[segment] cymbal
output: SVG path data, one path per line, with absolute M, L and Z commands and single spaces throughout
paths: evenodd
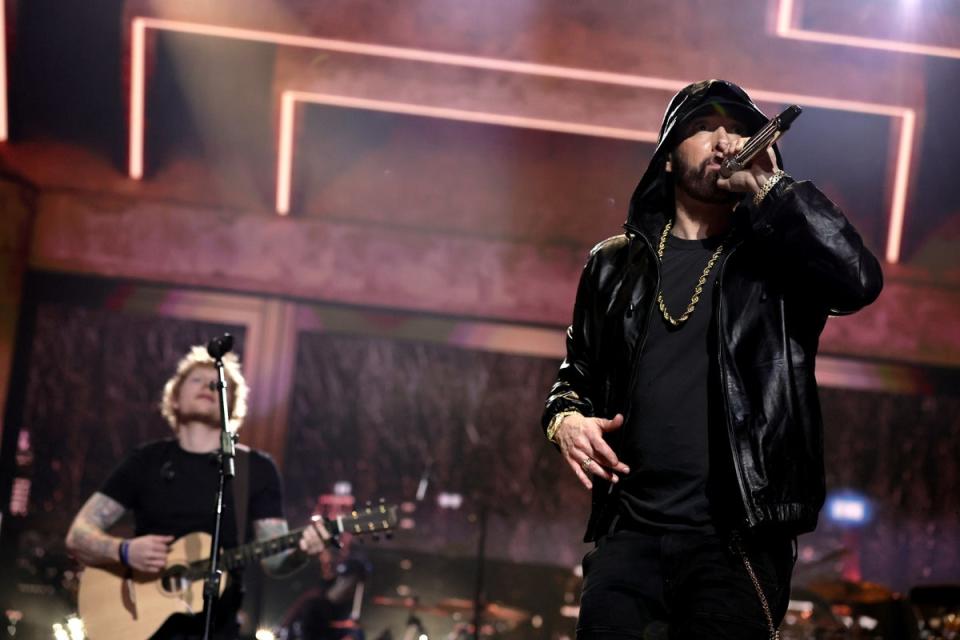
M 523 609 L 509 606 L 494 602 L 490 602 L 483 606 L 481 614 L 485 619 L 513 623 L 520 623 L 530 618 L 531 614 Z M 437 603 L 437 608 L 446 611 L 450 614 L 460 613 L 465 615 L 474 611 L 475 604 L 473 600 L 464 598 L 445 598 Z
M 419 602 L 418 598 L 412 597 L 401 597 L 381 596 L 374 596 L 372 599 L 373 604 L 384 606 L 400 608 L 416 608 L 419 606 Z
M 863 581 L 858 582 L 843 580 L 824 580 L 808 584 L 807 588 L 828 601 L 835 603 L 850 603 L 871 604 L 889 601 L 897 596 L 895 592 L 885 586 L 875 583 Z
M 445 616 L 450 615 L 448 611 L 437 607 L 429 606 L 420 603 L 418 598 L 410 596 L 406 597 L 380 596 L 374 596 L 371 601 L 374 605 L 403 609 L 411 612 L 415 611 L 427 615 Z

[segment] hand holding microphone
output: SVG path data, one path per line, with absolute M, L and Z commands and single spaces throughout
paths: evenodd
M 757 133 L 753 135 L 737 154 L 724 160 L 720 169 L 720 175 L 724 178 L 730 178 L 735 172 L 743 169 L 751 162 L 756 155 L 770 147 L 788 130 L 792 123 L 802 112 L 800 105 L 792 105 L 781 113 L 768 121 Z
M 732 150 L 727 150 L 719 171 L 717 186 L 728 191 L 754 193 L 755 205 L 780 178 L 784 174 L 777 165 L 776 157 L 770 148 L 789 128 L 793 121 L 798 117 L 802 110 L 798 105 L 792 105 L 766 123 L 751 137 L 738 140 Z M 759 158 L 762 153 L 765 158 Z

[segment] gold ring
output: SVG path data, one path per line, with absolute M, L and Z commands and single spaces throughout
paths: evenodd
M 586 471 L 593 461 L 590 457 L 584 459 L 581 463 L 582 468 Z

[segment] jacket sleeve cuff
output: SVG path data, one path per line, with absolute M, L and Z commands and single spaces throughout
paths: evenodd
M 548 403 L 542 416 L 541 425 L 544 432 L 545 433 L 553 417 L 559 413 L 566 411 L 576 411 L 585 416 L 592 417 L 594 413 L 592 404 L 588 401 L 584 400 L 573 394 L 565 394 L 554 398 Z
M 790 175 L 784 175 L 765 196 L 758 206 L 749 206 L 751 225 L 755 232 L 763 236 L 769 235 L 773 233 L 778 210 L 788 197 L 788 193 L 796 182 Z

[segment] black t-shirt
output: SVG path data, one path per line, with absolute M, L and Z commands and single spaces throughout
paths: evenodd
M 213 533 L 215 497 L 218 480 L 217 458 L 215 453 L 190 453 L 181 448 L 176 440 L 172 438 L 149 443 L 138 448 L 113 471 L 99 491 L 134 512 L 136 536 L 149 534 L 181 536 L 198 531 Z M 249 460 L 249 487 L 246 541 L 253 540 L 252 522 L 263 518 L 283 518 L 282 493 L 278 471 L 269 455 L 250 449 Z M 221 535 L 222 547 L 229 549 L 237 544 L 232 481 L 228 481 L 225 492 Z
M 142 445 L 115 468 L 99 491 L 133 512 L 136 536 L 152 534 L 181 537 L 187 534 L 200 531 L 212 534 L 214 525 L 215 493 L 219 478 L 216 453 L 193 453 L 183 450 L 175 439 L 166 439 Z M 251 449 L 249 453 L 248 500 L 246 541 L 253 541 L 252 521 L 268 518 L 283 518 L 282 495 L 279 474 L 273 461 L 268 455 Z M 241 571 L 232 574 L 225 592 L 221 595 L 216 612 L 216 639 L 231 639 L 237 636 L 236 613 L 240 606 L 243 593 Z M 192 640 L 201 636 L 203 618 L 198 615 L 190 618 L 175 615 L 169 619 L 150 640 Z M 236 525 L 232 481 L 228 481 L 225 488 L 221 535 L 221 548 L 228 549 L 237 545 Z
M 712 351 L 710 347 L 715 279 L 721 265 L 719 260 L 711 270 L 693 314 L 679 327 L 669 325 L 658 308 L 653 310 L 638 373 L 629 420 L 625 427 L 622 457 L 631 468 L 631 474 L 620 484 L 619 513 L 623 525 L 672 531 L 694 530 L 707 531 L 713 529 L 707 495 L 707 481 L 710 470 L 708 429 L 709 419 L 708 381 Z M 687 309 L 699 278 L 722 238 L 686 240 L 669 235 L 661 268 L 661 288 L 667 308 L 673 318 L 679 319 Z

